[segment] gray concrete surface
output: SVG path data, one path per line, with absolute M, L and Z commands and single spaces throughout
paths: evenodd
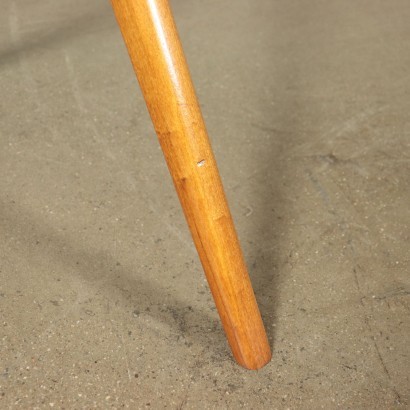
M 194 1 L 173 0 L 172 4 L 181 35 L 273 349 L 273 361 L 259 372 L 247 372 L 233 362 L 125 49 L 108 2 L 63 0 L 4 0 L 0 17 L 0 175 L 0 408 L 28 408 L 277 409 L 387 409 L 408 407 L 410 398 L 409 250 L 410 68 L 410 4 L 408 0 L 290 1 L 268 0 Z

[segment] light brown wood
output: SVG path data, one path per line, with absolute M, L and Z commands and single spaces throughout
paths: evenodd
M 225 196 L 202 116 L 200 111 L 173 18 L 167 0 L 111 0 L 124 39 L 173 180 L 222 322 L 233 354 L 239 364 L 249 369 L 259 369 L 271 360 L 270 348 Z

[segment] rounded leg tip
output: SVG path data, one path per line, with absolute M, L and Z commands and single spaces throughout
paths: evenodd
M 272 355 L 270 348 L 268 348 L 261 354 L 256 355 L 252 355 L 246 358 L 246 359 L 242 357 L 238 358 L 235 358 L 238 364 L 248 370 L 259 370 L 263 368 L 265 366 L 271 361 Z

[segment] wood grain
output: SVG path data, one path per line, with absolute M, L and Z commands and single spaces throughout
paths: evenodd
M 203 267 L 232 351 L 238 363 L 249 369 L 259 369 L 271 360 L 270 348 L 251 284 L 210 144 L 170 8 L 167 0 L 111 0 L 116 16 L 160 143 Z

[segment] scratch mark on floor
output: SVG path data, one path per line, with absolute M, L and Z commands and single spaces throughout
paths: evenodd
M 318 138 L 315 138 L 314 142 L 308 142 L 296 146 L 288 152 L 288 157 L 295 157 L 300 152 L 312 151 L 315 146 L 322 145 L 326 142 L 332 144 L 336 140 L 341 138 L 350 133 L 357 133 L 363 125 L 376 115 L 383 111 L 387 106 L 376 107 L 378 108 L 371 107 L 352 116 L 341 123 L 333 127 L 328 131 L 323 132 Z
M 129 361 L 129 354 L 125 344 L 124 338 L 122 333 L 117 332 L 117 335 L 119 335 L 122 345 L 123 349 L 125 353 L 125 359 L 127 371 L 128 376 L 130 383 L 132 379 Z
M 68 77 L 74 99 L 80 112 L 83 114 L 93 133 L 93 137 L 104 149 L 107 156 L 112 160 L 116 160 L 116 156 L 112 152 L 109 147 L 105 139 L 101 138 L 100 133 L 95 124 L 91 119 L 90 115 L 87 109 L 78 84 L 76 71 L 72 63 L 71 58 L 67 50 L 63 50 L 64 58 L 68 73 Z
M 354 278 L 357 290 L 360 296 L 360 303 L 363 309 L 365 310 L 364 315 L 364 322 L 370 334 L 370 340 L 371 338 L 378 359 L 388 380 L 389 380 L 390 386 L 396 397 L 396 401 L 399 405 L 402 399 L 395 386 L 388 370 L 385 362 L 380 351 L 374 332 L 371 325 L 369 321 L 369 316 L 366 311 L 365 303 L 363 302 L 366 298 L 361 289 L 359 278 L 358 271 L 359 266 L 356 261 L 356 254 L 352 239 L 349 237 L 348 243 L 352 256 L 353 266 L 353 270 Z
M 328 207 L 330 203 L 329 198 L 329 196 L 326 190 L 322 185 L 318 179 L 314 176 L 312 174 L 309 170 L 307 173 L 309 179 L 322 199 L 325 205 Z

